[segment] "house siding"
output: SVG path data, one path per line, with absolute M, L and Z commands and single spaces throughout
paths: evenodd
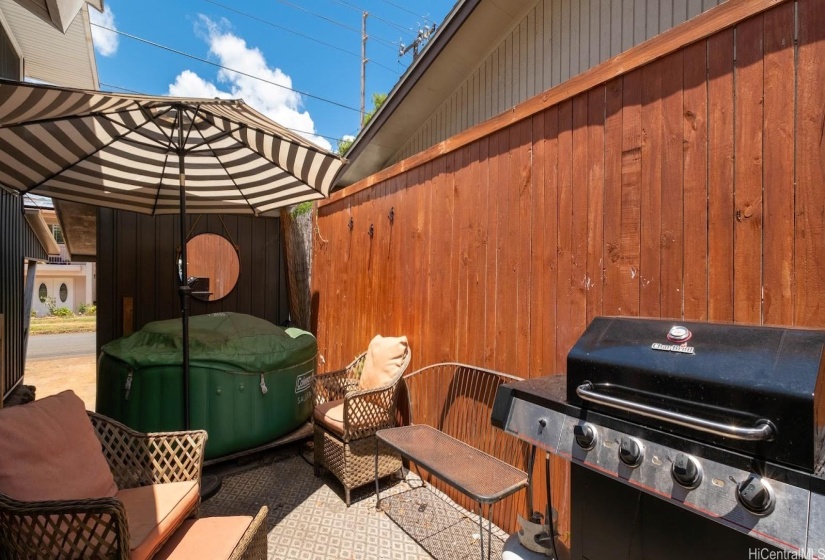
M 396 163 L 464 130 L 486 120 L 619 54 L 719 4 L 725 0 L 541 0 L 527 12 L 508 34 L 419 128 L 386 165 Z

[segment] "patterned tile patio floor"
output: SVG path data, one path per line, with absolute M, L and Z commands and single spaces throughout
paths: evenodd
M 201 516 L 236 515 L 254 515 L 263 504 L 269 507 L 268 528 L 268 555 L 270 559 L 324 560 L 329 559 L 384 559 L 413 560 L 434 558 L 448 560 L 479 557 L 479 533 L 478 518 L 455 504 L 438 491 L 422 485 L 412 473 L 407 473 L 407 481 L 382 479 L 382 511 L 376 511 L 373 484 L 353 492 L 353 505 L 347 509 L 343 500 L 343 489 L 335 478 L 326 473 L 318 479 L 313 475 L 311 444 L 298 443 L 267 454 L 243 465 L 220 465 L 209 468 L 207 472 L 221 476 L 223 485 L 218 493 L 204 502 L 201 508 Z M 494 526 L 492 558 L 500 558 L 502 545 L 507 535 Z

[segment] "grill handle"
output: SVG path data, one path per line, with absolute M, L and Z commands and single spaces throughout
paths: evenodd
M 769 420 L 761 419 L 756 422 L 754 427 L 743 427 L 726 424 L 663 409 L 596 392 L 593 383 L 588 381 L 577 387 L 576 392 L 579 397 L 586 401 L 618 409 L 712 434 L 733 439 L 748 441 L 764 441 L 772 439 L 775 434 L 775 427 Z

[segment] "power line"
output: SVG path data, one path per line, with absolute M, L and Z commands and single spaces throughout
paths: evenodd
M 278 2 L 309 14 L 333 24 L 354 32 L 360 35 L 361 34 L 361 30 L 326 16 L 312 11 L 303 7 L 284 0 L 277 0 Z M 369 36 L 378 43 L 394 49 L 398 46 L 389 40 L 374 36 Z
M 315 132 L 305 131 L 281 125 L 288 130 L 301 134 L 306 134 L 320 137 L 337 142 L 341 138 L 337 138 Z M 102 86 L 137 95 L 148 95 L 144 92 L 141 92 L 120 86 L 103 82 L 98 83 Z
M 212 0 L 202 0 L 208 3 L 218 6 L 223 9 L 227 10 L 270 26 L 293 34 L 306 39 L 311 40 L 326 46 L 351 55 L 360 56 L 356 52 L 348 50 L 333 44 L 325 42 L 310 36 L 298 32 L 288 28 L 263 19 L 259 17 L 239 10 Z
M 320 44 L 337 50 L 350 55 L 360 58 L 360 54 L 354 51 L 348 50 L 336 45 L 322 41 L 316 38 L 279 25 L 254 15 L 242 11 L 218 2 L 214 0 L 203 0 L 203 1 L 240 15 L 254 20 L 264 24 L 293 34 L 306 39 L 316 42 Z M 369 60 L 375 65 L 394 73 L 396 75 L 400 75 L 400 72 L 376 61 Z
M 328 99 L 299 90 L 294 89 L 272 81 L 235 69 L 214 62 L 149 40 L 115 29 L 109 28 L 92 22 L 91 25 L 129 38 L 194 60 L 263 82 L 316 100 L 356 112 L 360 113 L 360 109 L 356 108 Z
M 432 23 L 436 23 L 434 21 L 425 16 L 417 14 L 410 10 L 405 7 L 395 3 L 388 0 L 381 0 L 385 3 L 416 17 L 419 17 L 423 19 Z
M 368 11 L 343 0 L 330 0 L 333 2 L 350 8 L 361 13 L 368 12 L 372 19 L 376 20 L 401 31 L 412 35 L 416 34 L 413 30 L 391 21 L 387 20 Z

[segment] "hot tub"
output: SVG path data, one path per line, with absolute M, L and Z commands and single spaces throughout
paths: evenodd
M 317 342 L 310 333 L 294 328 L 283 329 L 256 317 L 232 312 L 190 317 L 190 427 L 207 430 L 206 460 L 218 458 L 265 445 L 294 430 L 307 421 L 312 411 L 311 380 L 316 368 Z M 181 320 L 151 322 L 138 332 L 104 345 L 98 362 L 96 410 L 141 432 L 184 430 Z

